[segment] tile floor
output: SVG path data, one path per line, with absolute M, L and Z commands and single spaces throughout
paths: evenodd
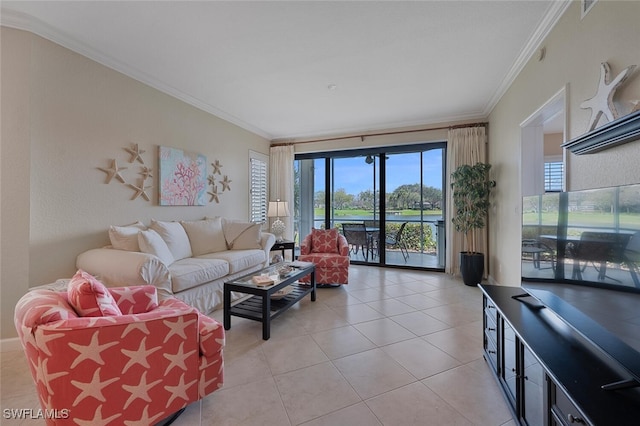
M 349 285 L 338 288 L 318 289 L 317 302 L 310 302 L 308 297 L 272 322 L 271 340 L 262 341 L 260 323 L 233 317 L 225 348 L 225 383 L 223 389 L 188 407 L 174 425 L 304 425 L 308 426 L 437 425 L 515 425 L 495 382 L 482 356 L 481 294 L 477 288 L 468 287 L 445 274 L 351 265 Z M 37 398 L 22 351 L 1 353 L 1 407 L 38 408 Z M 2 424 L 39 425 L 38 421 L 10 421 L 3 419 Z M 216 311 L 211 315 L 222 322 L 222 311 Z

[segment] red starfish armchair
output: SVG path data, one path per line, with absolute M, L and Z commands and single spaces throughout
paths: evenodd
M 315 264 L 315 279 L 317 285 L 325 285 L 348 284 L 348 274 L 350 261 L 349 254 L 349 247 L 346 238 L 339 233 L 337 229 L 333 228 L 328 230 L 318 229 L 312 229 L 312 233 L 306 236 L 300 244 L 300 254 L 297 259 L 301 261 L 311 262 Z M 309 276 L 299 280 L 302 282 L 309 282 Z
M 158 303 L 155 286 L 100 288 L 86 274 L 80 277 L 86 279 L 79 296 L 71 294 L 71 281 L 67 292 L 48 289 L 35 289 L 23 296 L 15 308 L 15 324 L 26 355 L 47 424 L 154 424 L 180 411 L 189 404 L 220 388 L 223 382 L 223 361 L 224 329 L 218 322 L 201 314 L 195 309 L 176 299 L 167 299 Z M 87 296 L 93 303 L 86 304 Z

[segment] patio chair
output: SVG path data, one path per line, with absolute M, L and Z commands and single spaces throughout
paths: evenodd
M 364 223 L 343 223 L 342 226 L 343 230 L 343 234 L 349 245 L 349 253 L 357 254 L 360 249 L 362 249 L 363 256 L 365 257 L 365 261 L 368 261 L 368 256 L 370 248 L 369 243 L 369 238 Z
M 583 280 L 582 274 L 590 262 L 598 273 L 598 280 L 602 281 L 607 278 L 620 283 L 620 280 L 610 277 L 606 275 L 607 267 L 607 261 L 611 261 L 622 262 L 622 253 L 626 244 L 625 238 L 619 234 L 608 232 L 586 231 L 581 234 L 579 241 L 573 244 L 568 247 L 569 253 L 574 262 L 573 266 L 572 279 Z
M 406 263 L 408 259 L 409 255 L 407 247 L 405 242 L 403 238 L 403 233 L 406 226 L 408 222 L 403 222 L 400 226 L 399 230 L 394 234 L 388 235 L 385 241 L 385 247 L 393 249 L 399 249 L 401 252 Z
M 555 254 L 553 249 L 543 242 L 537 239 L 522 239 L 522 252 L 523 256 L 531 256 L 534 269 L 551 269 L 555 271 Z M 540 265 L 542 260 L 549 260 L 550 266 L 544 268 Z
M 364 223 L 368 237 L 369 242 L 369 246 L 372 257 L 379 256 L 380 225 L 379 220 L 364 220 Z

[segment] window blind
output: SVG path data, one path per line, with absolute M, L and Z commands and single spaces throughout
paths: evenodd
M 544 165 L 545 188 L 545 192 L 561 192 L 563 189 L 564 163 L 560 161 L 561 162 L 546 162 Z
M 267 219 L 267 162 L 257 158 L 250 158 L 250 214 L 250 221 L 257 223 L 265 223 Z

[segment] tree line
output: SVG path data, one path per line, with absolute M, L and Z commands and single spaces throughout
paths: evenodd
M 393 210 L 420 209 L 433 210 L 442 208 L 443 198 L 442 190 L 431 186 L 422 185 L 422 192 L 420 184 L 407 184 L 397 187 L 393 192 L 385 194 L 386 210 Z M 369 189 L 356 194 L 348 194 L 344 188 L 340 188 L 333 192 L 333 207 L 340 210 L 355 209 L 373 210 L 375 204 L 379 205 L 379 199 L 380 195 L 378 190 L 374 200 L 373 191 Z M 314 205 L 321 208 L 325 206 L 325 191 L 317 191 L 314 195 Z

